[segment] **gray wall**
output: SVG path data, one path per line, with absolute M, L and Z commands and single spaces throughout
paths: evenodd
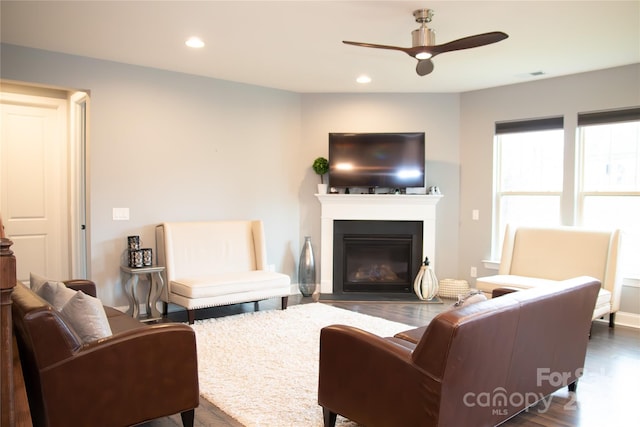
M 105 304 L 126 305 L 118 270 L 127 235 L 139 233 L 147 246 L 154 246 L 153 226 L 164 220 L 218 219 L 259 217 L 265 220 L 270 262 L 297 281 L 296 266 L 303 235 L 310 235 L 319 254 L 320 206 L 314 195 L 319 179 L 309 167 L 315 157 L 327 155 L 327 133 L 344 131 L 425 131 L 427 142 L 427 185 L 438 185 L 445 196 L 438 205 L 435 270 L 440 278 L 455 277 L 470 280 L 469 267 L 476 266 L 480 276 L 494 273 L 482 267 L 481 260 L 490 258 L 491 240 L 492 160 L 493 127 L 496 121 L 564 114 L 567 126 L 575 125 L 576 112 L 640 105 L 640 65 L 635 65 L 460 94 L 298 94 L 217 80 L 12 46 L 1 45 L 0 74 L 2 78 L 91 91 L 91 270 Z M 111 220 L 112 207 L 130 207 L 132 220 L 124 222 Z M 626 288 L 623 297 L 636 298 L 638 288 Z M 131 185 L 138 175 L 151 186 Z M 480 221 L 471 221 L 471 210 L 480 210 Z
M 635 106 L 640 105 L 640 64 L 611 69 L 465 93 L 461 95 L 460 167 L 461 171 L 460 218 L 460 258 L 459 272 L 460 276 L 474 282 L 468 275 L 471 266 L 478 266 L 478 277 L 497 273 L 483 267 L 481 261 L 491 259 L 493 139 L 495 122 L 499 121 L 563 115 L 565 119 L 565 157 L 573 158 L 575 147 L 575 130 L 578 113 Z M 626 287 L 623 291 L 622 311 L 637 312 L 637 302 L 640 298 L 640 289 Z M 572 181 L 574 172 L 573 165 L 570 161 L 565 166 L 565 180 Z M 480 211 L 479 221 L 473 221 L 470 214 L 474 208 Z M 569 224 L 570 218 L 564 218 L 564 223 Z M 571 198 L 571 193 L 564 196 Z
M 297 260 L 303 235 L 311 235 L 316 253 L 320 251 L 320 206 L 314 195 L 319 178 L 309 167 L 316 157 L 327 154 L 327 134 L 332 131 L 425 131 L 427 135 L 427 185 L 439 185 L 445 196 L 438 206 L 437 258 L 434 267 L 441 277 L 455 276 L 457 267 L 459 169 L 458 164 L 459 94 L 305 95 L 92 59 L 6 45 L 2 45 L 1 78 L 91 91 L 90 150 L 91 277 L 98 283 L 100 296 L 107 304 L 126 305 L 118 268 L 125 248 L 127 235 L 140 234 L 145 246 L 155 246 L 153 227 L 161 221 L 259 217 L 266 221 L 269 261 L 297 282 Z M 112 221 L 112 207 L 130 207 L 131 221 Z M 136 186 L 136 175 L 152 185 Z
M 295 265 L 299 251 L 299 191 L 306 165 L 298 162 L 303 141 L 300 137 L 300 96 L 293 93 L 92 59 L 2 45 L 1 78 L 87 90 L 91 93 L 90 118 L 90 209 L 91 277 L 97 282 L 99 295 L 105 303 L 120 306 L 128 304 L 121 283 L 119 269 L 127 235 L 140 235 L 144 246 L 155 247 L 154 226 L 162 221 L 220 219 L 264 219 L 268 245 L 268 261 L 295 279 Z M 112 221 L 113 207 L 130 207 L 130 221 Z
M 305 140 L 303 157 L 309 166 L 315 157 L 328 155 L 328 132 L 373 132 L 416 131 L 425 132 L 426 146 L 426 186 L 437 185 L 444 196 L 437 205 L 436 238 L 436 255 L 424 254 L 435 259 L 434 270 L 439 278 L 456 277 L 458 266 L 458 247 L 459 177 L 459 123 L 460 98 L 459 94 L 307 94 L 302 97 L 302 135 Z M 320 204 L 313 194 L 319 178 L 311 172 L 306 175 L 303 186 L 309 190 L 301 194 L 301 225 L 303 233 L 320 237 Z

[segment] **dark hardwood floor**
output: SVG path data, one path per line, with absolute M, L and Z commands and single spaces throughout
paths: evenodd
M 503 426 L 525 426 L 529 427 L 552 426 L 566 426 L 591 427 L 636 425 L 638 419 L 637 408 L 640 403 L 640 330 L 619 326 L 611 330 L 606 322 L 597 321 L 593 323 L 591 339 L 588 348 L 584 374 L 574 395 L 564 388 L 504 423 Z M 451 305 L 453 301 L 444 300 L 444 304 L 427 304 L 411 301 L 404 302 L 332 301 L 320 300 L 324 303 L 349 310 L 415 326 L 421 326 L 428 323 L 438 313 Z M 195 427 L 242 427 L 242 425 L 206 400 L 202 398 L 195 414 Z M 209 309 L 195 317 L 220 317 L 254 310 L 254 303 Z M 148 427 L 173 427 L 182 425 L 179 414 L 147 423 Z M 279 300 L 269 300 L 258 303 L 260 309 L 273 309 L 279 307 Z M 312 298 L 290 297 L 289 305 L 310 303 Z M 170 314 L 171 321 L 186 321 L 186 315 L 183 311 Z

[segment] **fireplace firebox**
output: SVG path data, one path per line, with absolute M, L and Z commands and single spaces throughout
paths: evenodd
M 333 292 L 338 294 L 364 292 L 369 293 L 411 293 L 413 289 L 413 278 L 420 268 L 423 243 L 423 221 L 337 220 L 334 222 L 333 275 Z

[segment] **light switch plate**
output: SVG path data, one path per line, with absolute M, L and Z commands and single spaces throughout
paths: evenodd
M 113 220 L 129 220 L 129 208 L 113 208 Z

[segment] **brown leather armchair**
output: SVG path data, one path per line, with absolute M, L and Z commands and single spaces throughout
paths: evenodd
M 135 425 L 157 418 L 181 413 L 184 426 L 193 426 L 195 409 L 199 403 L 196 347 L 195 334 L 187 325 L 169 323 L 146 325 L 111 307 L 105 309 L 113 335 L 90 343 L 82 343 L 60 313 L 28 288 L 19 283 L 12 294 L 12 310 L 14 325 L 32 418 L 35 426 L 102 426 L 106 427 Z M 81 290 L 95 297 L 95 283 L 88 281 L 68 281 L 68 287 Z
M 578 378 L 582 375 L 592 315 L 601 283 L 593 278 L 582 277 L 535 289 L 526 290 L 440 313 L 427 326 L 385 338 L 346 325 L 333 325 L 321 329 L 320 345 L 318 402 L 323 408 L 325 427 L 333 427 L 339 414 L 367 427 L 386 426 L 495 426 L 566 385 L 573 391 Z

